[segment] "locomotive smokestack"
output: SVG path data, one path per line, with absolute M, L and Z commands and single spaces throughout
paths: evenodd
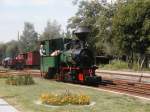
M 89 32 L 90 34 L 90 31 L 88 27 L 82 26 L 83 27 L 80 26 L 79 28 L 78 26 L 74 32 L 75 35 L 82 41 L 86 41 L 86 37 L 87 39 Z

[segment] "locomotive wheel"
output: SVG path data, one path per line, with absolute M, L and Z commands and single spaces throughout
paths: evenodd
M 64 74 L 64 81 L 67 82 L 72 82 L 72 78 L 70 74 L 69 73 L 65 73 L 67 74 Z
M 15 68 L 17 70 L 22 70 L 24 67 L 23 63 L 16 63 Z

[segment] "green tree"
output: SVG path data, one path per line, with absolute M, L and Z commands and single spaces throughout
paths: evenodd
M 111 46 L 113 46 L 112 37 L 113 39 L 112 30 L 112 19 L 116 10 L 116 6 L 115 4 L 113 5 L 107 4 L 99 14 L 100 16 L 99 15 L 96 21 L 95 26 L 98 30 L 98 32 L 96 36 L 96 40 L 95 44 L 97 49 L 97 52 L 100 54 L 115 55 L 115 49 Z
M 112 51 L 111 38 L 112 34 L 111 30 L 112 24 L 112 18 L 114 14 L 115 10 L 115 6 L 108 4 L 104 1 L 104 3 L 99 1 L 100 0 L 97 0 L 93 1 L 89 1 L 91 2 L 85 1 L 80 1 L 79 4 L 79 8 L 77 13 L 76 14 L 76 15 L 69 19 L 68 24 L 68 28 L 74 29 L 77 26 L 88 26 L 91 30 L 91 34 L 89 39 L 88 37 L 88 41 L 94 50 L 95 48 L 97 52 L 99 54 L 105 53 L 109 53 L 109 55 Z M 74 1 L 77 2 L 76 0 Z
M 131 65 L 132 66 L 134 60 L 134 56 L 138 54 L 140 58 L 143 61 L 139 61 L 142 63 L 145 58 L 145 54 L 148 49 L 149 46 L 150 48 L 150 1 L 148 0 L 132 0 L 131 2 L 127 2 L 118 6 L 117 11 L 113 19 L 113 34 L 115 35 L 114 38 L 114 43 L 115 43 L 117 47 L 116 47 L 120 54 L 124 54 L 128 56 L 129 62 Z
M 68 29 L 73 29 L 77 27 L 78 26 L 88 26 L 91 30 L 91 34 L 88 39 L 88 41 L 87 39 L 88 43 L 93 47 L 91 48 L 95 48 L 95 44 L 92 44 L 96 42 L 95 40 L 97 39 L 95 38 L 99 31 L 99 29 L 97 29 L 96 24 L 97 18 L 98 18 L 101 11 L 102 9 L 103 11 L 103 8 L 99 1 L 97 0 L 94 1 L 89 2 L 87 1 L 80 1 L 79 4 L 79 8 L 76 14 L 68 20 Z
M 18 42 L 13 40 L 5 44 L 7 46 L 5 51 L 6 55 L 6 57 L 13 57 L 17 55 L 19 51 L 18 48 Z
M 3 59 L 6 57 L 5 50 L 6 52 L 6 45 L 4 43 L 0 43 L 0 63 L 2 60 Z
M 37 33 L 34 28 L 34 25 L 32 23 L 26 22 L 24 24 L 24 28 L 23 33 L 20 38 L 19 43 L 20 48 L 19 46 L 19 48 L 20 52 L 27 52 L 37 50 L 38 47 L 37 46 L 38 37 Z
M 61 27 L 57 22 L 55 19 L 53 22 L 49 21 L 47 22 L 47 26 L 45 28 L 43 33 L 40 38 L 40 40 L 47 40 L 51 39 L 60 38 L 61 36 Z

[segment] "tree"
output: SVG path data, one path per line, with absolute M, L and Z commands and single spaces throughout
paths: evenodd
M 3 43 L 0 43 L 0 62 L 6 57 L 5 53 L 6 47 L 7 46 Z
M 75 16 L 70 18 L 68 22 L 68 29 L 71 28 L 69 29 L 73 29 L 77 27 L 78 26 L 86 26 L 90 28 L 91 30 L 91 34 L 88 39 L 89 40 L 87 40 L 90 45 L 91 45 L 93 49 L 95 48 L 95 44 L 92 43 L 95 43 L 95 38 L 98 32 L 98 30 L 95 26 L 96 21 L 99 15 L 99 13 L 102 9 L 103 8 L 99 2 L 97 1 L 99 0 L 94 0 L 96 1 L 87 2 L 89 1 L 80 1 L 79 3 L 79 7 L 78 11 Z
M 118 49 L 116 50 L 120 51 L 121 54 L 124 54 L 128 56 L 129 58 L 129 63 L 131 63 L 131 67 L 132 66 L 134 59 L 134 55 L 140 54 L 139 55 L 140 59 L 145 59 L 145 54 L 148 49 L 149 46 L 150 48 L 150 1 L 148 0 L 132 0 L 132 2 L 128 3 L 128 2 L 118 6 L 117 12 L 114 17 L 113 20 L 113 34 L 115 35 L 114 38 L 114 42 L 117 46 Z M 142 61 L 141 61 L 142 63 L 144 62 Z
M 24 24 L 24 28 L 23 33 L 20 38 L 19 43 L 20 52 L 27 52 L 37 50 L 37 46 L 38 36 L 36 30 L 35 32 L 34 25 L 32 23 L 26 22 Z
M 112 48 L 113 44 L 112 39 L 113 38 L 112 31 L 112 19 L 114 15 L 116 10 L 116 6 L 115 4 L 113 5 L 107 4 L 99 14 L 100 16 L 99 15 L 96 21 L 95 25 L 98 30 L 98 32 L 96 36 L 96 41 L 95 46 L 96 44 L 97 51 L 99 54 L 114 55 L 115 55 L 115 50 L 113 46 Z
M 18 48 L 18 42 L 13 40 L 5 44 L 7 46 L 5 51 L 6 55 L 6 57 L 13 57 L 17 55 L 19 51 Z
M 110 41 L 112 40 L 110 39 L 112 35 L 111 36 L 112 19 L 115 9 L 115 7 L 114 7 L 109 4 L 100 2 L 99 0 L 95 0 L 90 2 L 86 1 L 78 1 L 79 3 L 79 7 L 78 11 L 75 16 L 69 19 L 68 24 L 68 28 L 74 29 L 77 26 L 88 26 L 91 30 L 91 34 L 89 39 L 88 37 L 88 41 L 94 50 L 95 48 L 97 52 L 99 54 L 103 54 L 108 53 L 110 54 L 112 46 Z
M 95 23 L 97 18 L 99 15 L 98 15 L 100 11 L 103 7 L 101 5 L 98 1 L 99 0 L 94 0 L 96 1 L 87 2 L 89 1 L 80 1 L 78 12 L 74 15 L 76 16 L 71 17 L 68 21 L 68 28 L 72 28 L 71 29 L 78 27 L 76 26 L 87 26 L 92 27 L 94 23 Z
M 67 30 L 67 31 L 63 33 L 63 37 L 69 39 L 75 38 L 74 37 L 71 31 Z
M 61 27 L 57 22 L 55 19 L 53 22 L 49 21 L 48 20 L 47 25 L 45 29 L 44 28 L 44 33 L 41 35 L 40 40 L 47 40 L 51 39 L 60 38 L 61 36 L 61 32 L 60 34 L 61 28 Z

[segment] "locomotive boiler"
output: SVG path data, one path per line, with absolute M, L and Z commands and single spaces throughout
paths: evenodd
M 41 74 L 48 78 L 57 78 L 57 80 L 64 81 L 79 83 L 92 84 L 97 84 L 101 82 L 101 78 L 100 76 L 96 76 L 95 71 L 97 68 L 94 64 L 94 58 L 93 53 L 88 47 L 88 45 L 86 41 L 87 37 L 90 32 L 90 30 L 86 27 L 78 27 L 74 32 L 74 34 L 79 38 L 75 40 L 69 39 L 63 39 L 61 38 L 57 39 L 47 40 L 40 42 L 42 43 L 45 50 L 45 55 L 42 55 L 41 58 Z

